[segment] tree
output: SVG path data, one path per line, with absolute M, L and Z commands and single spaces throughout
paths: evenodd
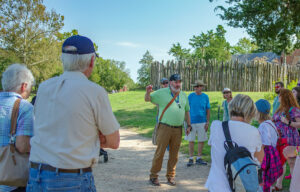
M 126 67 L 126 63 L 122 61 L 108 60 L 106 60 L 100 57 L 96 59 L 92 75 L 91 74 L 90 80 L 102 86 L 108 91 L 117 90 L 121 90 L 119 89 L 123 88 L 125 84 L 129 89 L 134 87 L 134 83 L 132 79 L 130 77 L 129 71 Z
M 258 46 L 249 39 L 244 37 L 244 38 L 239 39 L 238 43 L 234 46 L 231 49 L 231 53 L 234 54 L 247 54 L 252 53 L 258 49 Z
M 64 17 L 53 11 L 48 12 L 43 4 L 43 0 L 0 0 L 0 47 L 5 50 L 14 53 L 20 62 L 28 66 L 32 71 L 38 82 L 46 78 L 59 67 L 59 60 L 60 46 L 56 36 L 63 25 Z
M 200 35 L 196 36 L 194 35 L 190 40 L 190 44 L 194 49 L 194 51 L 192 57 L 196 59 L 215 59 L 218 61 L 225 61 L 229 59 L 230 59 L 231 54 L 230 53 L 230 45 L 226 40 L 225 36 L 226 32 L 222 25 L 218 25 L 215 33 L 213 30 L 209 30 L 207 33 L 203 33 L 203 31 Z
M 170 55 L 174 56 L 178 61 L 180 60 L 187 59 L 191 57 L 190 50 L 191 49 L 186 49 L 181 47 L 180 43 L 175 43 L 177 44 L 173 44 L 168 53 Z
M 245 28 L 247 32 L 252 38 L 256 40 L 257 45 L 264 50 L 267 51 L 271 50 L 279 55 L 281 52 L 288 53 L 297 48 L 300 48 L 300 18 L 299 14 L 300 10 L 300 5 L 299 0 L 270 0 L 266 1 L 252 0 L 227 0 L 228 7 L 221 6 L 217 6 L 215 10 L 221 10 L 222 14 L 217 14 L 224 20 L 228 21 L 228 25 L 237 28 Z
M 145 54 L 144 54 L 142 58 L 139 62 L 141 65 L 141 66 L 138 70 L 138 81 L 140 85 L 144 87 L 150 84 L 150 71 L 151 65 L 154 59 L 153 57 L 148 50 L 147 50 Z

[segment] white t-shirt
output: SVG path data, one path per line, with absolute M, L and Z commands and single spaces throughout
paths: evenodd
M 275 125 L 271 120 L 267 120 L 260 124 L 259 128 L 258 128 L 261 135 L 262 143 L 264 145 L 273 145 L 271 146 L 276 147 L 276 145 L 278 137 L 276 130 L 275 131 L 276 127 Z M 270 125 L 271 123 L 272 125 L 272 126 Z
M 210 192 L 231 192 L 224 166 L 224 159 L 226 152 L 224 146 L 225 138 L 223 130 L 221 121 L 215 120 L 212 124 L 210 130 L 210 138 L 207 144 L 211 145 L 211 157 L 212 163 L 209 175 L 205 185 L 205 187 L 209 189 Z M 254 127 L 249 124 L 243 122 L 237 121 L 233 121 L 229 120 L 229 128 L 232 140 L 240 146 L 246 147 L 254 159 L 254 153 L 261 150 L 262 144 L 260 134 L 257 128 Z
M 90 81 L 80 72 L 66 72 L 60 76 L 52 78 L 42 83 L 39 87 L 37 94 L 36 102 L 34 108 L 35 119 L 34 126 L 34 135 L 30 141 L 31 145 L 30 161 L 38 163 L 45 163 L 57 168 L 74 169 L 90 167 L 94 163 L 95 163 L 99 153 L 100 143 L 98 133 L 98 129 L 105 135 L 111 134 L 118 130 L 120 126 L 113 113 L 108 96 L 104 88 Z

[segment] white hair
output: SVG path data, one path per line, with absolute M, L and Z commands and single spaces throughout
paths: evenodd
M 23 83 L 27 83 L 27 89 L 30 89 L 34 84 L 35 83 L 34 78 L 31 72 L 25 65 L 17 64 L 13 64 L 8 67 L 7 68 L 2 75 L 2 79 L 1 81 L 3 90 L 6 91 L 15 91 L 15 92 L 19 90 L 22 84 Z
M 90 63 L 93 56 L 95 60 L 95 53 L 84 54 L 78 55 L 80 54 L 74 54 L 62 53 L 61 58 L 63 65 L 64 71 L 78 71 L 82 72 L 86 70 L 88 67 Z M 72 46 L 70 46 L 65 49 L 69 49 L 72 50 Z

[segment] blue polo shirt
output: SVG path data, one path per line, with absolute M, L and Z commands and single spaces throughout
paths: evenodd
M 199 123 L 203 123 L 207 122 L 207 119 L 206 114 L 207 116 L 206 110 L 211 108 L 210 107 L 209 98 L 207 94 L 203 93 L 202 93 L 199 95 L 198 95 L 194 92 L 195 93 L 191 93 L 188 97 L 190 108 L 190 112 L 191 122 L 192 124 Z

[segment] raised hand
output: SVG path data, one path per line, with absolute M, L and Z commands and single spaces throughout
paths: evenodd
M 152 90 L 153 86 L 152 85 L 148 85 L 146 88 L 146 92 L 149 93 L 153 92 L 153 88 Z

